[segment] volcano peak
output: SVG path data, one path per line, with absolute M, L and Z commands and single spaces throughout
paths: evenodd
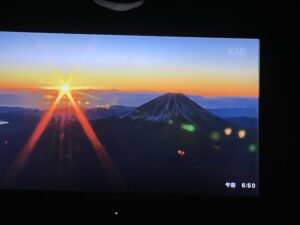
M 181 93 L 166 93 L 142 105 L 120 117 L 122 119 L 127 119 L 137 121 L 145 121 L 157 123 L 164 123 L 171 119 L 176 121 L 177 120 L 183 121 L 194 124 L 199 125 L 207 124 L 212 122 L 215 123 L 219 123 L 223 124 L 225 122 L 220 118 L 215 116 L 190 99 L 190 98 L 185 95 Z

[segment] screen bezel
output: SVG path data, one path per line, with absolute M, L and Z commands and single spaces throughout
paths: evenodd
M 199 32 L 181 32 L 175 31 L 166 33 L 150 31 L 150 33 L 136 32 L 111 32 L 103 30 L 97 31 L 82 32 L 75 29 L 75 30 L 64 32 L 53 30 L 10 29 L 6 30 L 1 29 L 1 31 L 16 32 L 53 33 L 80 34 L 132 35 L 145 36 L 163 36 L 221 38 L 252 38 L 259 39 L 260 66 L 259 71 L 259 131 L 258 135 L 259 143 L 259 197 L 212 196 L 175 194 L 140 194 L 108 193 L 72 191 L 57 191 L 35 190 L 0 190 L 0 196 L 5 196 L 5 199 L 9 199 L 14 198 L 14 202 L 18 204 L 28 201 L 38 204 L 47 202 L 50 207 L 60 201 L 64 205 L 80 208 L 84 206 L 93 208 L 99 202 L 103 202 L 108 205 L 99 207 L 104 210 L 108 217 L 111 217 L 111 212 L 118 206 L 119 209 L 125 211 L 131 215 L 132 210 L 141 213 L 141 211 L 153 210 L 156 214 L 165 207 L 168 207 L 167 212 L 176 211 L 181 204 L 185 205 L 186 209 L 183 210 L 181 216 L 188 215 L 196 212 L 198 207 L 205 208 L 205 218 L 212 218 L 212 212 L 209 210 L 215 210 L 220 213 L 221 218 L 230 215 L 234 212 L 238 212 L 247 217 L 252 218 L 253 211 L 259 210 L 270 203 L 273 192 L 269 189 L 272 183 L 267 157 L 271 154 L 266 147 L 271 140 L 271 135 L 266 136 L 266 126 L 264 123 L 264 117 L 268 114 L 269 108 L 263 106 L 268 99 L 265 92 L 268 86 L 269 77 L 264 75 L 266 70 L 264 61 L 270 53 L 265 49 L 266 37 L 257 34 L 255 35 L 237 33 L 224 35 L 212 32 L 210 35 Z M 241 212 L 240 206 L 246 207 L 248 211 Z M 260 214 L 254 216 L 256 219 Z M 264 133 L 264 139 L 261 138 Z M 197 209 L 193 206 L 197 205 Z

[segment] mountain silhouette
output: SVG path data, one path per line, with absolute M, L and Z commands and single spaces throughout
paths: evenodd
M 226 126 L 229 124 L 227 121 L 211 113 L 199 105 L 183 94 L 179 93 L 167 93 L 152 100 L 142 105 L 127 113 L 120 116 L 121 119 L 126 119 L 134 121 L 144 121 L 156 123 L 166 123 L 170 121 L 175 122 L 177 121 L 189 123 L 200 126 L 200 127 L 213 126 L 221 127 Z
M 231 190 L 224 189 L 224 182 L 233 178 L 236 182 L 243 182 L 249 180 L 256 182 L 258 178 L 257 173 L 258 146 L 257 131 L 243 126 L 246 122 L 250 124 L 255 122 L 244 118 L 228 122 L 208 111 L 184 95 L 167 93 L 148 102 L 136 108 L 121 106 L 113 106 L 108 109 L 90 109 L 85 112 L 90 121 L 92 127 L 115 165 L 121 172 L 124 183 L 121 192 L 170 193 L 190 193 L 221 194 Z M 77 190 L 87 190 L 109 192 L 113 190 L 106 173 L 94 152 L 93 147 L 84 133 L 80 124 L 77 120 L 66 120 L 62 126 L 62 117 L 52 118 L 39 140 L 19 177 L 11 188 L 20 188 L 29 187 L 34 189 Z M 24 146 L 40 120 L 41 111 L 9 108 L 0 107 L 0 121 L 8 121 L 8 125 L 0 126 L 0 171 L 0 189 L 5 183 L 7 168 L 11 168 L 11 164 Z M 242 140 L 237 136 L 239 129 L 247 129 L 247 135 Z M 225 135 L 224 130 L 227 126 L 232 129 L 232 135 Z M 233 194 L 240 195 L 242 190 L 237 190 Z M 256 189 L 251 191 L 256 194 Z

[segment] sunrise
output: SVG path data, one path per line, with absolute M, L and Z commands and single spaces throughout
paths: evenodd
M 226 194 L 226 180 L 232 178 L 242 181 L 249 180 L 254 184 L 259 180 L 257 175 L 259 100 L 259 39 L 144 36 L 36 33 L 20 32 L 0 32 L 0 188 L 15 188 L 67 190 L 85 190 L 111 192 L 176 191 L 202 193 L 206 192 Z M 243 49 L 242 54 L 238 54 L 231 49 Z
M 19 37 L 15 34 L 2 32 L 0 36 L 1 41 L 0 48 L 0 65 L 2 78 L 0 88 L 11 89 L 20 89 L 24 88 L 41 89 L 51 88 L 60 79 L 67 79 L 72 77 L 74 87 L 81 89 L 112 90 L 137 92 L 168 92 L 194 94 L 208 96 L 223 96 L 258 97 L 258 65 L 256 61 L 258 54 L 257 50 L 258 42 L 254 40 L 241 40 L 223 39 L 223 41 L 212 39 L 180 38 L 134 37 L 124 36 L 120 37 L 108 36 L 89 36 L 79 35 L 71 39 L 70 35 L 48 34 L 34 34 L 26 33 Z M 233 46 L 243 46 L 248 46 L 247 56 L 229 56 L 227 49 Z M 4 56 L 5 48 L 13 41 L 17 47 Z

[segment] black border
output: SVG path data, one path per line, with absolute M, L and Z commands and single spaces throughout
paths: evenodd
M 260 39 L 260 75 L 259 140 L 260 150 L 259 155 L 260 169 L 259 184 L 260 198 L 215 197 L 172 195 L 128 195 L 124 196 L 101 195 L 93 193 L 40 191 L 26 191 L 0 190 L 1 205 L 4 209 L 2 218 L 7 223 L 27 222 L 39 224 L 46 222 L 73 224 L 98 224 L 106 221 L 110 224 L 138 224 L 151 222 L 155 224 L 253 224 L 260 223 L 275 224 L 280 222 L 286 225 L 295 215 L 291 209 L 293 208 L 289 201 L 296 196 L 291 188 L 296 179 L 290 172 L 296 168 L 290 168 L 290 158 L 297 157 L 293 152 L 297 150 L 297 134 L 290 131 L 295 124 L 292 115 L 285 107 L 290 103 L 296 103 L 282 95 L 282 89 L 287 90 L 288 95 L 297 95 L 297 82 L 293 83 L 293 71 L 289 67 L 291 58 L 298 58 L 297 51 L 291 52 L 291 48 L 295 43 L 289 28 L 296 29 L 294 25 L 296 18 L 292 6 L 288 8 L 290 15 L 285 17 L 282 12 L 287 9 L 287 5 L 281 3 L 279 8 L 273 5 L 265 8 L 260 3 L 248 2 L 249 12 L 246 16 L 241 15 L 235 16 L 233 12 L 238 12 L 241 8 L 230 5 L 226 8 L 233 8 L 227 12 L 216 16 L 212 20 L 198 21 L 211 14 L 218 5 L 213 5 L 207 12 L 201 11 L 203 15 L 195 16 L 196 6 L 192 16 L 188 16 L 187 13 L 175 15 L 162 10 L 166 15 L 159 12 L 153 15 L 146 12 L 145 16 L 140 13 L 119 14 L 113 13 L 103 13 L 104 22 L 100 20 L 103 16 L 88 16 L 88 12 L 81 15 L 74 15 L 70 18 L 59 15 L 43 16 L 41 12 L 33 16 L 23 13 L 16 15 L 24 9 L 17 9 L 14 15 L 0 16 L 0 30 L 20 32 L 71 33 L 84 34 L 104 34 L 174 36 L 238 38 L 255 38 Z M 115 210 L 121 211 L 118 217 L 112 215 Z M 288 153 L 283 153 L 278 149 L 289 150 Z

